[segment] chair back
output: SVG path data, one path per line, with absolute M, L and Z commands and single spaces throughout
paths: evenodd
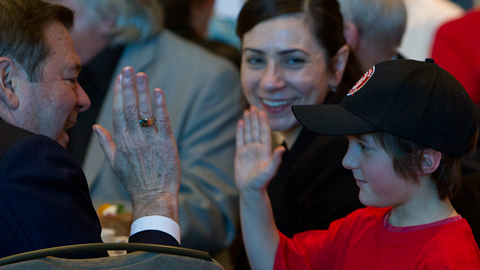
M 131 243 L 97 243 L 93 244 L 86 244 L 66 246 L 39 250 L 18 254 L 0 259 L 0 269 L 4 270 L 35 269 L 41 270 L 46 269 L 60 270 L 61 269 L 103 269 L 138 270 L 161 269 L 184 270 L 225 270 L 222 266 L 208 255 L 208 253 L 191 249 L 158 245 Z M 84 259 L 69 259 L 53 257 L 56 256 L 78 252 L 95 251 L 100 251 L 103 250 L 126 250 L 130 252 L 126 254 L 118 256 L 100 258 Z

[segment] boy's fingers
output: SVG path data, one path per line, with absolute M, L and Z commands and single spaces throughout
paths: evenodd
M 251 125 L 250 112 L 247 110 L 245 110 L 244 113 L 244 139 L 245 143 L 251 143 L 252 141 Z
M 265 112 L 260 110 L 259 115 L 260 135 L 260 142 L 265 145 L 271 145 L 271 134 L 270 129 L 268 124 L 268 120 Z
M 237 123 L 236 140 L 236 145 L 237 149 L 244 146 L 244 127 L 245 125 L 243 120 L 241 118 Z
M 250 109 L 251 121 L 251 125 L 252 125 L 251 129 L 252 135 L 252 141 L 255 142 L 260 142 L 260 129 L 259 118 L 258 109 L 254 106 L 253 105 Z

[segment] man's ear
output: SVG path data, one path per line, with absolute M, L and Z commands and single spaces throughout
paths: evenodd
M 19 99 L 13 88 L 12 83 L 13 71 L 15 64 L 13 60 L 7 57 L 0 57 L 0 100 L 10 109 L 15 110 L 19 105 Z
M 359 33 L 358 29 L 356 25 L 350 22 L 344 21 L 344 31 L 343 29 L 345 40 L 346 38 L 346 42 L 350 47 L 353 51 L 359 50 L 358 49 L 358 48 L 360 40 Z
M 330 79 L 329 84 L 332 87 L 337 87 L 341 80 L 343 76 L 344 71 L 347 64 L 349 55 L 350 49 L 347 45 L 343 45 L 337 52 L 333 59 L 332 60 L 332 65 L 334 69 Z
M 442 157 L 442 153 L 438 151 L 429 148 L 424 150 L 423 149 L 421 156 L 421 161 L 420 168 L 422 172 L 424 175 L 433 173 L 437 170 L 440 164 Z

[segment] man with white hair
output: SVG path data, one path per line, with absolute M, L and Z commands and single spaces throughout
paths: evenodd
M 406 11 L 402 0 L 338 0 L 344 20 L 344 32 L 347 43 L 357 56 L 365 72 L 375 65 L 380 62 L 397 58 L 397 50 L 400 45 L 405 30 L 406 20 Z

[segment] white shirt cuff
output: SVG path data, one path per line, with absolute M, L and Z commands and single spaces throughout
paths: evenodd
M 180 239 L 180 228 L 178 224 L 173 220 L 167 217 L 163 216 L 145 216 L 134 221 L 131 226 L 131 231 L 130 236 L 142 231 L 148 230 L 152 230 L 161 231 L 170 235 L 176 239 L 179 244 L 181 244 Z

